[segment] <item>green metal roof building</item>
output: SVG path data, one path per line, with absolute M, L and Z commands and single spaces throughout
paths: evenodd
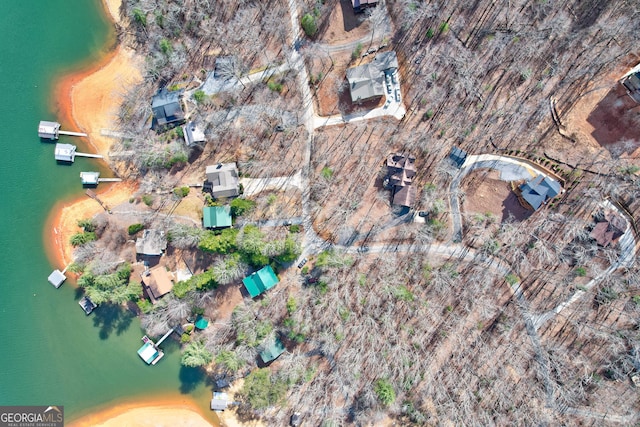
M 279 281 L 270 265 L 267 265 L 258 271 L 243 279 L 243 284 L 252 298 L 257 296 L 276 285 Z
M 278 337 L 274 341 L 260 353 L 260 357 L 264 364 L 266 364 L 274 360 L 282 354 L 286 350 L 285 347 Z
M 232 219 L 229 206 L 216 206 L 212 207 L 203 207 L 203 220 L 205 228 L 224 228 L 232 226 Z

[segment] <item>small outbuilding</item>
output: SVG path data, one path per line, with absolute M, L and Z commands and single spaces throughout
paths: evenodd
M 449 155 L 449 159 L 454 163 L 457 168 L 461 168 L 464 163 L 465 162 L 467 157 L 467 153 L 464 151 L 456 147 L 453 147 Z
M 203 208 L 203 223 L 205 228 L 217 229 L 231 227 L 232 225 L 232 218 L 230 208 L 229 206 L 208 206 Z
M 278 358 L 286 349 L 284 345 L 277 336 L 272 342 L 265 346 L 264 350 L 259 353 L 261 359 L 264 364 L 267 364 Z
M 143 235 L 136 240 L 136 254 L 143 256 L 161 256 L 166 251 L 167 245 L 167 239 L 163 231 L 154 229 L 145 229 Z
M 38 137 L 45 139 L 55 140 L 59 138 L 59 131 L 61 126 L 58 122 L 44 121 L 40 121 L 38 128 Z
M 213 392 L 212 401 L 211 399 L 210 406 L 211 410 L 218 411 L 224 411 L 230 403 L 227 392 Z
M 153 120 L 152 125 L 153 129 L 163 128 L 172 125 L 178 124 L 183 122 L 185 118 L 185 115 L 182 109 L 181 102 L 182 90 L 174 91 L 169 91 L 165 88 L 162 88 L 157 94 L 153 96 L 152 101 Z
M 56 161 L 70 163 L 74 162 L 75 157 L 76 153 L 76 146 L 69 144 L 57 143 L 55 147 L 55 151 L 54 152 Z
M 258 271 L 243 279 L 243 283 L 249 295 L 253 298 L 263 293 L 276 285 L 279 281 L 271 266 L 267 265 Z
M 171 291 L 175 283 L 175 276 L 163 266 L 157 265 L 152 268 L 147 270 L 142 273 L 142 283 L 144 292 L 152 303 L 154 304 L 163 296 Z
M 526 205 L 534 210 L 537 210 L 549 200 L 557 196 L 562 190 L 561 185 L 556 181 L 547 176 L 537 175 L 535 178 L 525 183 L 520 186 L 521 195 Z
M 224 198 L 235 197 L 239 195 L 239 176 L 237 167 L 235 162 L 230 163 L 220 163 L 216 165 L 211 165 L 206 167 L 206 179 L 203 190 L 210 192 L 214 198 Z
M 48 276 L 48 280 L 54 287 L 59 288 L 66 279 L 66 277 L 63 272 L 57 269 L 56 269 Z

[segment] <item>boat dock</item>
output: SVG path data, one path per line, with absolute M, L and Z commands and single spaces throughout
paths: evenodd
M 143 361 L 149 365 L 154 365 L 164 356 L 164 352 L 160 349 L 159 345 L 174 332 L 174 328 L 171 328 L 166 334 L 155 343 L 148 337 L 146 335 L 142 337 L 143 345 L 137 352 L 140 357 Z
M 48 280 L 55 288 L 59 288 L 63 283 L 66 279 L 65 272 L 66 272 L 66 268 L 62 271 L 56 269 L 48 276 Z
M 80 176 L 81 182 L 83 186 L 89 186 L 96 187 L 99 183 L 104 182 L 120 182 L 123 180 L 119 178 L 100 178 L 100 172 L 94 172 L 91 171 L 87 172 L 80 172 Z
M 85 133 L 68 131 L 64 131 L 60 130 L 60 123 L 49 121 L 40 121 L 38 128 L 38 136 L 43 139 L 57 140 L 60 135 L 74 136 L 81 137 L 85 137 L 88 135 Z
M 56 143 L 55 151 L 54 154 L 55 160 L 59 162 L 72 163 L 75 161 L 75 157 L 102 158 L 104 157 L 102 155 L 76 152 L 76 146 L 69 144 Z

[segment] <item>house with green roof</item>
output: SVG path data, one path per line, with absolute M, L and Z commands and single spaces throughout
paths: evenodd
M 208 206 L 203 208 L 203 222 L 205 228 L 224 228 L 232 226 L 232 219 L 229 206 L 218 206 L 208 207 Z
M 274 360 L 280 356 L 286 349 L 280 339 L 277 337 L 270 343 L 269 343 L 259 355 L 263 363 L 266 364 Z
M 243 283 L 246 289 L 252 298 L 254 298 L 276 285 L 279 281 L 271 266 L 267 265 L 258 271 L 243 279 Z

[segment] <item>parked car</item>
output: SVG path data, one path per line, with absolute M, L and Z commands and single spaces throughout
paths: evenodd
M 275 131 L 278 132 L 283 132 L 285 130 L 283 126 L 281 125 L 276 125 L 275 127 Z
M 429 216 L 429 212 L 425 211 L 419 211 L 418 214 L 418 216 L 424 218 L 428 218 Z
M 395 98 L 396 102 L 400 102 L 401 101 L 400 90 L 398 87 L 395 91 Z
M 392 83 L 395 85 L 396 83 L 397 85 L 396 72 L 395 72 L 391 74 Z
M 415 64 L 420 64 L 424 58 L 425 55 L 424 54 L 420 54 L 415 60 Z
M 300 262 L 297 267 L 301 270 L 308 261 L 308 259 L 307 258 L 303 258 Z
M 388 81 L 386 85 L 387 87 L 387 92 L 390 94 L 392 94 L 392 88 L 389 82 Z

